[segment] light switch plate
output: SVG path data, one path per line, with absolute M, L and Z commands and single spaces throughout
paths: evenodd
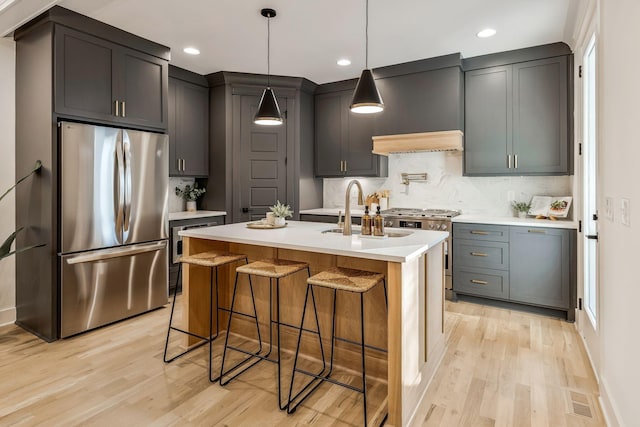
M 630 226 L 630 200 L 626 198 L 621 198 L 620 209 L 620 215 L 621 223 L 626 226 Z
M 611 197 L 606 197 L 605 200 L 605 216 L 607 220 L 612 221 L 614 220 L 614 209 L 613 198 Z

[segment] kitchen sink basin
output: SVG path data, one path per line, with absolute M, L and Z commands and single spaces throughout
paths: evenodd
M 385 231 L 385 237 L 395 238 L 404 237 L 413 233 L 410 231 L 399 231 L 396 230 L 392 231 Z M 322 231 L 322 234 L 342 234 L 343 230 L 340 228 L 334 228 Z M 352 235 L 360 235 L 362 231 L 358 228 L 354 227 L 352 231 Z M 370 237 L 375 238 L 379 236 L 362 236 L 365 237 Z

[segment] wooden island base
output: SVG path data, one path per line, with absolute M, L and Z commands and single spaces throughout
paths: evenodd
M 267 258 L 279 258 L 309 263 L 312 275 L 334 266 L 346 267 L 383 273 L 386 277 L 388 298 L 388 311 L 385 307 L 384 289 L 380 284 L 365 295 L 365 340 L 368 345 L 388 349 L 387 353 L 367 348 L 366 357 L 367 376 L 374 382 L 387 383 L 387 396 L 375 399 L 368 408 L 370 424 L 380 425 L 388 409 L 387 425 L 399 426 L 411 423 L 429 383 L 444 354 L 444 293 L 443 244 L 439 243 L 421 255 L 402 263 L 265 246 L 184 236 L 184 254 L 188 255 L 213 250 L 223 250 L 247 255 L 250 262 Z M 280 300 L 281 348 L 283 352 L 283 376 L 284 396 L 288 394 L 291 369 L 298 331 L 291 326 L 300 324 L 306 288 L 307 272 L 303 271 L 280 280 Z M 197 334 L 206 335 L 209 325 L 209 269 L 185 264 L 183 274 L 183 286 L 184 322 L 188 329 Z M 356 341 L 360 339 L 359 297 L 355 294 L 338 292 L 336 335 Z M 357 375 L 361 368 L 359 347 L 347 343 L 337 342 L 334 363 L 344 379 L 353 373 L 351 383 L 359 388 L 361 382 Z M 269 279 L 253 276 L 252 280 L 263 345 L 267 347 L 269 338 Z M 316 288 L 315 294 L 326 361 L 330 356 L 331 312 L 333 297 L 331 290 Z M 218 294 L 220 307 L 230 308 L 236 264 L 218 268 Z M 255 325 L 241 316 L 234 316 L 230 339 L 256 345 Z M 320 367 L 320 353 L 316 335 L 304 333 L 301 351 L 307 362 Z M 235 309 L 248 314 L 253 312 L 247 276 L 240 275 Z M 228 314 L 221 310 L 219 330 L 226 331 L 228 322 Z M 315 321 L 308 311 L 304 327 L 315 330 Z M 272 288 L 274 301 L 273 314 L 275 320 L 275 279 Z M 274 347 L 276 343 L 275 325 L 273 331 Z M 213 319 L 215 329 L 217 320 L 214 314 Z M 301 376 L 301 383 L 308 380 Z M 274 401 L 274 411 L 278 410 Z

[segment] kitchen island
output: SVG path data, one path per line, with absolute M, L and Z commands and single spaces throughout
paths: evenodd
M 333 227 L 327 224 L 289 221 L 286 227 L 279 229 L 248 229 L 245 223 L 189 230 L 180 233 L 184 238 L 184 254 L 189 255 L 210 250 L 224 250 L 248 255 L 250 261 L 267 258 L 278 258 L 308 262 L 312 275 L 334 266 L 346 267 L 383 273 L 386 278 L 388 293 L 388 311 L 385 317 L 385 300 L 382 288 L 371 291 L 365 298 L 366 342 L 371 345 L 388 349 L 387 353 L 367 349 L 367 374 L 387 385 L 387 396 L 371 413 L 379 416 L 378 423 L 388 410 L 388 425 L 410 425 L 419 408 L 428 385 L 443 356 L 445 348 L 443 315 L 444 253 L 443 242 L 449 233 L 432 231 L 395 229 L 386 230 L 399 237 L 369 238 L 358 235 L 349 236 L 325 231 Z M 194 333 L 205 334 L 208 327 L 209 270 L 185 265 L 183 281 L 183 302 L 186 326 Z M 282 280 L 280 286 L 280 321 L 285 324 L 299 326 L 306 287 L 306 274 L 298 274 Z M 354 339 L 359 339 L 359 311 L 346 309 L 357 305 L 339 299 L 337 334 Z M 268 329 L 269 280 L 255 277 L 253 285 L 260 322 Z M 221 267 L 218 275 L 220 307 L 229 307 L 236 267 Z M 318 292 L 317 301 L 323 339 L 328 338 L 331 325 L 331 293 Z M 336 365 L 359 367 L 356 347 L 345 344 L 337 354 Z M 283 328 L 281 347 L 285 353 L 295 349 L 297 333 L 293 328 Z M 235 332 L 251 330 L 248 323 L 231 329 Z M 220 315 L 220 330 L 226 329 L 226 316 Z M 240 306 L 249 307 L 249 297 L 240 300 Z M 310 347 L 300 350 L 314 358 Z

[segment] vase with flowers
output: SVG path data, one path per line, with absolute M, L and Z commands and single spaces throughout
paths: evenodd
M 274 224 L 272 225 L 279 226 L 285 226 L 285 218 L 290 217 L 294 214 L 293 213 L 290 206 L 283 204 L 278 200 L 276 204 L 270 207 L 270 211 L 274 214 Z
M 201 197 L 207 190 L 204 188 L 199 188 L 197 182 L 192 185 L 187 184 L 184 188 L 180 188 L 178 185 L 175 189 L 175 194 L 183 198 L 186 202 L 186 210 L 189 212 L 195 212 L 197 209 L 197 199 Z

